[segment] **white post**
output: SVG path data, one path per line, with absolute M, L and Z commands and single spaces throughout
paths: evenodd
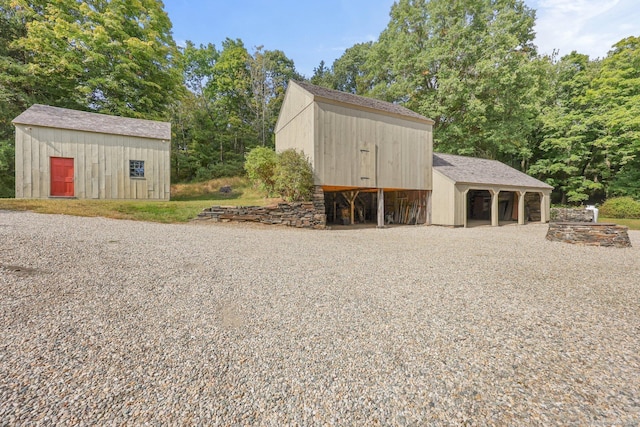
M 545 193 L 540 193 L 540 205 L 541 219 L 541 223 L 546 223 L 549 221 L 550 201 L 550 195 L 544 194 Z
M 463 199 L 463 227 L 466 228 L 468 227 L 468 212 L 469 208 L 468 203 L 468 195 L 469 189 L 468 189 L 464 192 Z M 454 214 L 454 226 L 455 224 L 455 212 Z
M 500 191 L 490 190 L 489 191 L 490 193 L 492 198 L 491 205 L 491 225 L 495 227 L 499 225 L 499 211 L 498 213 L 499 207 L 499 195 Z
M 525 196 L 526 192 L 522 191 L 518 191 L 517 193 L 518 197 L 518 224 L 520 225 L 524 225 L 526 220 L 525 215 Z
M 427 190 L 427 196 L 426 205 L 427 203 L 426 210 L 426 225 L 431 225 L 432 223 L 432 192 L 431 190 Z

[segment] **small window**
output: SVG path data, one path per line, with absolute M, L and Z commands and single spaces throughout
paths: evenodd
M 130 177 L 135 178 L 144 178 L 144 161 L 136 160 L 130 160 Z

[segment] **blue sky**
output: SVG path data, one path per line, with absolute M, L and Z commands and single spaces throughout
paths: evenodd
M 395 0 L 325 0 L 321 1 L 289 0 L 164 0 L 165 8 L 173 24 L 173 35 L 177 43 L 183 44 L 186 39 L 198 44 L 214 43 L 218 48 L 226 37 L 241 39 L 251 53 L 257 45 L 269 50 L 281 49 L 289 58 L 294 60 L 297 71 L 309 77 L 322 59 L 328 66 L 348 48 L 356 43 L 375 40 L 388 23 L 390 10 Z M 540 53 L 550 54 L 554 49 L 558 49 L 561 56 L 576 50 L 593 58 L 604 57 L 613 44 L 626 36 L 640 36 L 640 4 L 638 0 L 525 0 L 526 5 L 537 10 L 536 41 Z

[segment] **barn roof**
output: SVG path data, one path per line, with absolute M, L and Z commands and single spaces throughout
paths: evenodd
M 553 187 L 545 183 L 496 160 L 492 160 L 447 154 L 434 153 L 433 158 L 433 168 L 447 177 L 457 183 L 504 185 L 545 189 L 552 189 Z
M 338 102 L 351 105 L 357 107 L 374 110 L 384 113 L 388 113 L 428 122 L 434 124 L 432 120 L 402 106 L 395 104 L 379 100 L 330 89 L 314 85 L 306 82 L 294 81 L 294 83 L 298 85 L 311 94 L 318 100 L 317 98 Z
M 120 135 L 156 139 L 171 140 L 171 126 L 170 122 L 164 122 L 130 118 L 80 111 L 38 104 L 34 104 L 11 122 L 17 124 L 37 126 Z

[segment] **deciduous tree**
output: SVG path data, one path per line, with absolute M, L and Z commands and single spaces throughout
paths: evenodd
M 59 106 L 92 110 L 103 113 L 145 118 L 165 118 L 168 104 L 180 94 L 181 86 L 179 70 L 172 66 L 177 52 L 171 33 L 171 23 L 160 0 L 89 0 L 81 2 L 74 0 L 59 0 L 55 2 L 43 2 L 28 0 L 12 0 L 11 6 L 19 10 L 26 19 L 26 34 L 15 41 L 15 45 L 27 54 L 29 71 L 38 86 L 44 89 L 44 96 L 49 103 Z
M 537 53 L 533 44 L 535 13 L 520 0 L 460 0 L 452 2 L 445 0 L 400 0 L 392 6 L 390 23 L 382 34 L 370 57 L 375 63 L 372 74 L 374 87 L 371 93 L 381 98 L 398 102 L 435 120 L 434 145 L 437 150 L 499 159 L 518 166 L 531 156 L 530 136 L 535 127 L 539 101 L 538 91 L 542 75 L 536 62 Z

